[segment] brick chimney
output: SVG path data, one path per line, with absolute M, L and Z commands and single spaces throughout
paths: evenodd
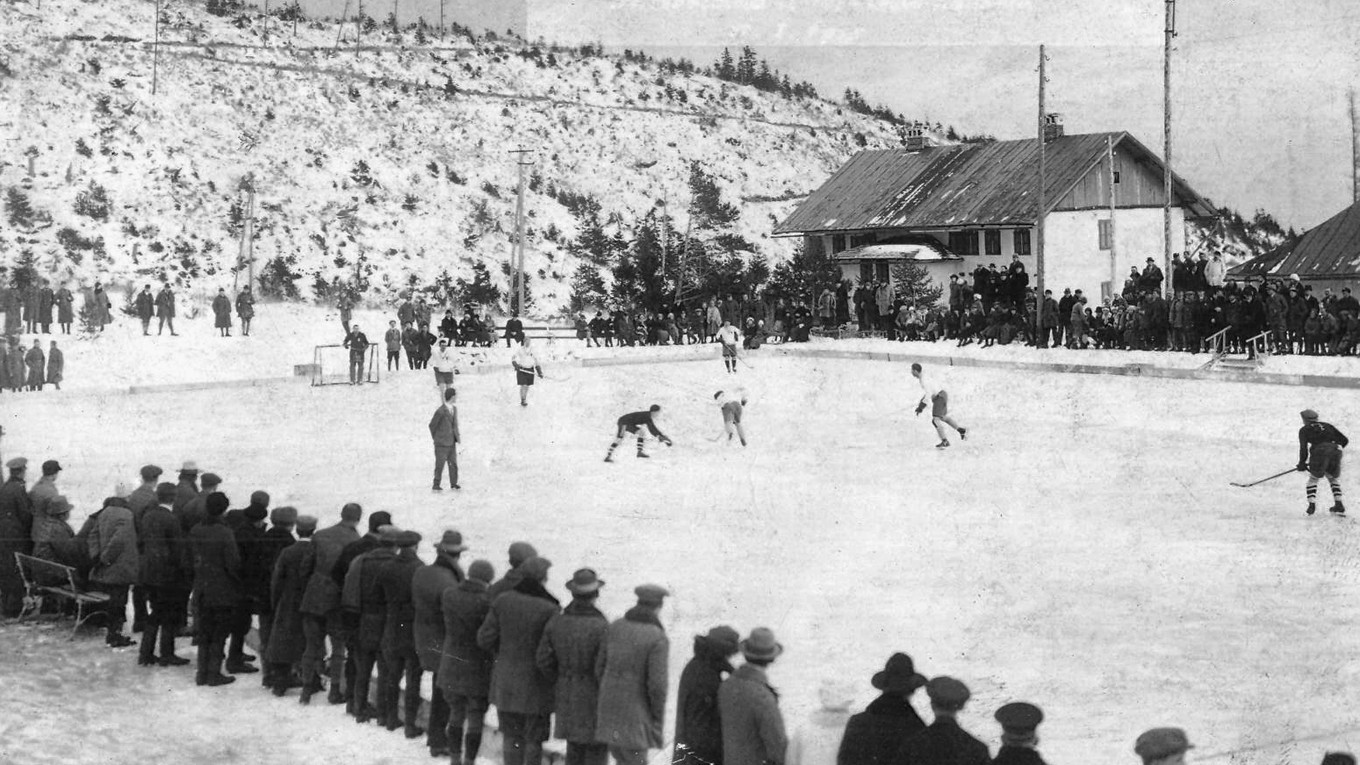
M 906 129 L 906 138 L 905 136 L 906 148 L 909 151 L 919 151 L 930 147 L 930 141 L 926 136 L 923 128 L 918 125 L 912 125 Z
M 1064 129 L 1062 115 L 1058 113 L 1047 113 L 1045 117 L 1043 133 L 1045 143 L 1050 142 L 1057 138 L 1063 137 L 1064 133 Z

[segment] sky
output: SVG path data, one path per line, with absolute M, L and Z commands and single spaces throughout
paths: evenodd
M 837 99 L 848 86 L 908 117 L 955 125 L 961 132 L 1009 138 L 1032 136 L 1037 119 L 1037 46 L 1048 45 L 1048 110 L 1063 114 L 1067 133 L 1127 130 L 1160 156 L 1162 152 L 1162 76 L 1165 0 L 520 0 L 528 4 L 529 36 L 561 43 L 601 42 L 613 49 L 631 48 L 710 63 L 725 46 L 751 45 L 775 67 Z M 1205 197 L 1248 214 L 1263 208 L 1286 225 L 1305 230 L 1340 211 L 1352 201 L 1351 138 L 1346 89 L 1360 87 L 1360 3 L 1355 0 L 1176 0 L 1176 37 L 1172 55 L 1173 168 Z M 397 0 L 403 15 L 438 14 L 438 0 Z M 337 16 L 346 0 L 308 0 L 309 10 L 334 5 Z M 450 9 L 508 0 L 444 0 Z

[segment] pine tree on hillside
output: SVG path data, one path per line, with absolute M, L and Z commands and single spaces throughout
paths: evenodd
M 501 291 L 491 280 L 489 271 L 484 262 L 477 262 L 472 265 L 473 277 L 471 283 L 460 277 L 457 281 L 457 289 L 467 303 L 479 306 L 488 306 L 497 305 L 501 299 Z
M 35 212 L 27 195 L 18 186 L 11 186 L 6 192 L 6 206 L 7 218 L 11 226 L 18 228 L 32 228 L 34 224 Z
M 603 303 L 608 295 L 608 291 L 599 269 L 590 263 L 581 263 L 577 268 L 572 278 L 569 302 L 569 307 L 572 312 L 581 312 L 592 306 L 597 306 Z
M 32 249 L 23 249 L 11 270 L 11 286 L 17 290 L 23 291 L 38 283 L 37 258 Z
M 725 47 L 716 66 L 716 76 L 720 79 L 730 81 L 735 79 L 736 73 L 733 58 L 729 49 Z
M 789 259 L 776 265 L 770 278 L 766 291 L 767 297 L 780 297 L 811 302 L 825 289 L 835 289 L 841 279 L 840 267 L 823 253 L 815 254 L 808 251 L 800 244 Z
M 906 262 L 892 265 L 890 272 L 894 292 L 896 296 L 910 303 L 925 307 L 937 305 L 943 296 L 943 288 L 932 280 L 925 268 L 914 263 Z
M 701 229 L 721 229 L 734 223 L 741 215 L 737 207 L 724 201 L 714 179 L 703 168 L 698 160 L 691 162 L 689 184 L 693 200 L 692 204 L 695 227 Z

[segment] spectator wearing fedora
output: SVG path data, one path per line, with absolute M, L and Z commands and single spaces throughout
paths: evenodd
M 0 489 L 0 615 L 9 618 L 17 617 L 21 613 L 24 593 L 23 582 L 14 553 L 30 554 L 33 548 L 32 543 L 33 520 L 32 505 L 25 483 L 27 459 L 23 457 L 16 457 L 5 463 L 10 475 Z
M 738 652 L 739 634 L 731 627 L 724 625 L 712 628 L 706 635 L 695 635 L 693 658 L 687 663 L 680 677 L 677 702 L 674 761 L 678 765 L 717 765 L 722 762 L 722 729 L 718 706 L 718 692 L 721 682 L 734 671 L 731 660 Z
M 256 610 L 259 616 L 259 647 L 262 652 L 266 651 L 271 640 L 274 620 L 272 585 L 273 573 L 279 556 L 296 542 L 293 532 L 299 514 L 295 507 L 281 506 L 271 510 L 269 516 L 269 527 L 259 537 L 256 543 L 257 558 L 255 562 L 262 580 Z M 274 688 L 276 681 L 286 689 L 293 680 L 290 667 L 282 667 L 286 674 L 281 678 L 275 678 L 273 672 L 280 667 L 271 666 L 266 659 L 263 664 L 262 685 L 268 688 Z
M 214 492 L 205 499 L 205 519 L 189 532 L 189 540 L 194 562 L 194 588 L 197 594 L 199 613 L 199 634 L 197 676 L 198 685 L 218 686 L 234 682 L 235 678 L 223 675 L 221 671 L 225 657 L 225 644 L 231 632 L 232 620 L 239 606 L 242 595 L 240 576 L 240 556 L 235 537 L 222 520 L 230 501 L 225 494 Z
M 991 760 L 987 746 L 960 728 L 956 718 L 972 694 L 965 684 L 954 678 L 942 676 L 930 680 L 925 687 L 935 719 L 926 729 L 907 740 L 896 761 L 902 765 L 988 765 Z
M 766 627 L 754 628 L 749 636 L 738 645 L 746 662 L 721 684 L 719 691 L 719 712 L 722 720 L 723 740 L 723 765 L 782 765 L 788 748 L 788 741 L 782 716 L 778 708 L 778 695 L 769 684 L 766 669 L 783 651 L 783 646 L 776 641 L 774 633 Z
M 1169 727 L 1149 729 L 1136 739 L 1134 751 L 1142 759 L 1143 765 L 1179 765 L 1184 762 L 1185 753 L 1193 747 L 1182 729 Z
M 549 736 L 549 723 L 554 701 L 554 684 L 537 667 L 537 651 L 547 624 L 560 611 L 559 602 L 544 587 L 551 564 L 546 558 L 532 557 L 520 564 L 521 579 L 512 590 L 494 598 L 486 618 L 477 633 L 477 644 L 495 656 L 491 674 L 490 703 L 496 706 L 504 741 L 503 757 L 505 765 L 541 765 L 542 746 Z
M 174 642 L 182 616 L 180 612 L 192 580 L 191 559 L 184 534 L 171 509 L 176 493 L 176 485 L 166 482 L 158 485 L 155 490 L 156 502 L 142 512 L 137 535 L 141 548 L 138 588 L 146 599 L 149 608 L 145 616 L 139 654 L 139 665 L 180 666 L 190 662 L 175 655 Z M 159 660 L 155 655 L 159 645 Z
M 1042 711 L 1035 705 L 1024 702 L 1013 702 L 1002 706 L 995 713 L 995 718 L 1002 727 L 1001 746 L 996 757 L 993 761 L 994 765 L 1046 765 L 1036 749 L 1038 744 L 1037 727 L 1044 719 Z
M 316 530 L 317 518 L 308 515 L 298 516 L 293 509 L 292 518 L 298 539 L 278 555 L 272 570 L 270 592 L 271 597 L 272 619 L 269 639 L 265 645 L 266 674 L 273 679 L 272 688 L 275 696 L 283 696 L 291 685 L 302 685 L 302 694 L 309 698 L 320 689 L 314 678 L 311 686 L 301 682 L 304 674 L 298 666 L 306 651 L 306 637 L 301 606 L 309 578 L 307 569 L 315 563 L 314 547 L 311 539 Z M 280 508 L 275 511 L 276 516 L 292 508 Z M 283 525 L 276 522 L 275 529 Z
M 849 718 L 853 692 L 849 685 L 837 678 L 830 678 L 822 682 L 818 692 L 820 708 L 813 712 L 807 723 L 791 736 L 785 765 L 834 765 L 839 751 L 839 745 Z
M 493 602 L 499 595 L 514 589 L 523 577 L 519 567 L 526 561 L 537 556 L 537 552 L 533 545 L 527 542 L 517 541 L 510 545 L 508 551 L 509 568 L 502 578 L 490 586 L 487 595 Z
M 465 578 L 458 562 L 459 557 L 467 548 L 459 531 L 446 529 L 435 548 L 436 557 L 434 563 L 422 567 L 415 572 L 412 579 L 412 597 L 415 614 L 413 633 L 416 649 L 422 670 L 432 674 L 432 688 L 429 712 L 427 744 L 433 757 L 444 757 L 450 754 L 446 734 L 449 712 L 449 707 L 438 676 L 445 628 L 441 605 L 443 592 L 455 587 Z
M 645 765 L 647 750 L 662 747 L 666 697 L 668 690 L 668 666 L 669 644 L 658 615 L 668 591 L 656 584 L 645 584 L 634 588 L 637 604 L 609 626 L 596 663 L 596 675 L 600 680 L 596 739 L 607 744 L 611 754 L 619 765 Z
M 610 622 L 596 605 L 601 587 L 605 584 L 592 569 L 584 568 L 575 572 L 565 585 L 573 598 L 561 614 L 555 616 L 548 622 L 537 651 L 536 661 L 541 672 L 555 683 L 555 737 L 567 741 L 566 765 L 605 765 L 608 758 L 608 746 L 596 740 L 597 707 L 599 700 L 599 681 L 595 673 L 596 663 Z
M 379 720 L 389 731 L 404 726 L 405 738 L 414 739 L 424 735 L 426 730 L 415 724 L 421 701 L 420 693 L 422 669 L 414 638 L 415 609 L 412 594 L 412 584 L 415 573 L 423 566 L 415 550 L 422 537 L 414 531 L 402 531 L 396 537 L 396 557 L 383 565 L 378 575 L 380 600 L 385 604 L 385 616 L 382 636 L 381 658 L 383 667 L 379 674 Z M 399 684 L 404 683 L 400 721 L 398 717 Z
M 176 513 L 180 512 L 185 505 L 199 495 L 199 489 L 197 484 L 199 472 L 196 462 L 188 460 L 183 463 L 178 475 L 177 493 L 173 508 Z M 210 493 L 205 486 L 204 495 Z
M 863 712 L 853 715 L 848 722 L 837 760 L 839 765 L 885 765 L 894 761 L 908 739 L 924 730 L 926 726 L 909 702 L 911 694 L 926 684 L 926 678 L 915 671 L 913 659 L 905 653 L 894 653 L 887 661 L 883 670 L 872 676 L 872 686 L 882 692 Z
M 327 701 L 332 704 L 346 703 L 346 690 L 353 685 L 352 671 L 347 686 L 343 684 L 346 677 L 347 636 L 340 600 L 340 589 L 332 574 L 343 551 L 352 543 L 361 539 L 356 529 L 364 512 L 358 503 L 348 503 L 341 509 L 341 519 L 337 524 L 316 532 L 312 537 L 312 561 L 300 608 L 302 613 L 306 648 L 301 662 L 304 687 L 300 703 L 309 703 L 311 694 L 320 689 L 323 664 L 327 655 L 325 642 L 329 638 L 331 647 L 329 666 L 324 668 L 331 682 Z
M 443 390 L 443 404 L 435 410 L 428 427 L 433 441 L 435 460 L 432 490 L 441 491 L 445 465 L 448 465 L 449 483 L 452 488 L 459 489 L 456 447 L 460 442 L 455 388 L 449 387 Z
M 480 748 L 484 716 L 488 706 L 492 656 L 478 644 L 477 634 L 491 608 L 487 593 L 488 585 L 494 577 L 494 567 L 486 560 L 476 560 L 469 566 L 467 577 L 455 587 L 446 589 L 440 597 L 440 609 L 444 619 L 444 637 L 437 679 L 449 707 L 447 737 L 452 765 L 474 765 Z
M 341 598 L 342 606 L 354 617 L 351 621 L 355 628 L 351 643 L 355 666 L 354 680 L 347 710 L 361 724 L 377 717 L 380 724 L 385 723 L 382 689 L 385 678 L 384 666 L 380 661 L 386 618 L 386 601 L 382 598 L 381 575 L 386 565 L 397 557 L 397 546 L 401 529 L 386 523 L 376 535 L 378 545 L 356 557 L 348 566 Z M 379 690 L 376 707 L 369 702 L 375 666 L 378 672 L 377 686 Z

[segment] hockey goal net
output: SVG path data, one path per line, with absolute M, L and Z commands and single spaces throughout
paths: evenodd
M 311 386 L 350 384 L 351 380 L 351 351 L 341 345 L 322 345 L 314 347 L 314 357 L 311 373 Z M 372 345 L 365 351 L 361 368 L 357 370 L 357 382 L 379 383 L 378 345 Z

